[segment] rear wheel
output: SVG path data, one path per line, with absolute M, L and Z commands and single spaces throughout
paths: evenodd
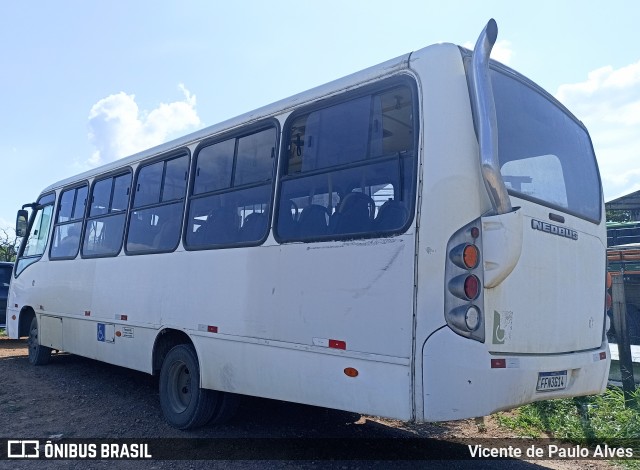
M 44 365 L 49 363 L 51 355 L 51 348 L 40 345 L 37 318 L 34 316 L 31 322 L 29 330 L 28 342 L 29 362 L 34 365 Z
M 213 416 L 216 409 L 218 396 L 215 391 L 200 388 L 200 374 L 198 360 L 194 349 L 191 345 L 181 344 L 172 348 L 166 356 L 161 368 L 159 384 L 160 401 L 162 410 L 167 421 L 173 426 L 182 430 L 190 429 L 206 424 Z

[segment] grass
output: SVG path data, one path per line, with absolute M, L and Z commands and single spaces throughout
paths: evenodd
M 629 440 L 640 441 L 640 388 L 632 395 L 631 406 L 625 407 L 624 394 L 620 388 L 610 386 L 603 395 L 537 402 L 523 406 L 513 413 L 497 415 L 498 422 L 503 426 L 507 427 L 526 437 L 539 438 L 549 437 L 567 441 L 586 443 L 609 442 L 614 443 L 619 440 L 626 443 L 625 447 L 629 446 Z M 620 461 L 627 468 L 640 469 L 640 461 Z
M 0 328 L 0 337 L 5 336 L 7 335 L 6 330 L 7 329 Z

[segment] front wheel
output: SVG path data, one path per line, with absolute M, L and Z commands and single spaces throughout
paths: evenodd
M 205 424 L 212 418 L 217 406 L 217 392 L 200 388 L 200 375 L 198 359 L 194 349 L 191 345 L 181 344 L 172 348 L 166 356 L 161 368 L 159 384 L 159 391 L 161 408 L 166 419 L 172 426 L 182 430 L 192 429 Z
M 44 365 L 49 363 L 51 355 L 51 348 L 41 345 L 39 339 L 39 335 L 37 318 L 34 316 L 31 322 L 29 330 L 28 343 L 29 362 L 33 365 Z

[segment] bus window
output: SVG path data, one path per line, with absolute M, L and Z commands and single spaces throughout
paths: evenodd
M 277 133 L 274 126 L 260 131 L 208 145 L 199 149 L 196 155 L 196 168 L 193 187 L 193 194 L 190 201 L 186 242 L 186 246 L 191 249 L 213 248 L 231 245 L 259 244 L 266 236 L 268 231 Z
M 88 185 L 63 191 L 60 197 L 58 208 L 58 212 L 54 229 L 51 249 L 50 254 L 50 259 L 70 259 L 75 258 L 79 250 L 80 238 L 88 191 Z
M 543 197 L 556 206 L 567 207 L 568 203 L 564 177 L 561 163 L 558 157 L 554 155 L 543 155 L 508 161 L 500 168 L 505 183 L 508 188 L 531 197 Z
M 292 119 L 286 129 L 288 137 L 288 157 L 281 184 L 276 232 L 280 241 L 357 238 L 397 232 L 407 226 L 413 210 L 416 156 L 414 108 L 411 88 L 407 86 L 398 86 L 379 93 L 371 94 L 307 113 Z
M 551 105 L 548 99 L 526 83 L 497 70 L 491 70 L 498 125 L 498 149 L 502 175 L 509 192 L 515 196 L 533 200 L 595 222 L 600 222 L 601 200 L 600 187 L 596 184 L 584 184 L 585 181 L 598 181 L 598 170 L 588 133 L 581 126 L 577 126 L 573 118 L 560 107 Z
M 93 185 L 90 207 L 84 234 L 82 253 L 83 257 L 115 256 L 119 253 L 122 243 L 127 205 L 130 191 L 131 172 L 97 180 Z
M 135 254 L 172 251 L 178 246 L 187 184 L 189 158 L 186 153 L 180 156 L 141 167 L 138 173 L 133 203 L 134 210 L 131 211 L 127 237 L 126 250 L 128 254 Z
M 16 277 L 28 266 L 39 260 L 44 253 L 47 244 L 55 197 L 53 193 L 40 198 L 36 207 L 36 211 L 30 220 L 32 220 L 26 240 L 23 244 L 22 250 L 18 258 L 16 265 Z
M 28 257 L 35 256 L 39 256 L 43 254 L 48 238 L 48 231 L 50 223 L 53 206 L 49 205 L 38 210 L 36 214 L 32 229 L 26 243 L 23 256 Z

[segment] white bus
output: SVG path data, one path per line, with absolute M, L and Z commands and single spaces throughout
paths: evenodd
M 28 336 L 30 362 L 46 364 L 53 349 L 159 375 L 160 403 L 167 421 L 180 430 L 228 419 L 243 394 L 419 422 L 482 416 L 537 400 L 600 393 L 606 385 L 610 360 L 605 332 L 605 226 L 601 182 L 587 129 L 550 95 L 516 72 L 488 58 L 498 30 L 492 19 L 480 36 L 474 52 L 447 43 L 427 47 L 152 149 L 53 184 L 18 213 L 18 230 L 24 235 L 9 296 L 8 329 L 10 338 Z

